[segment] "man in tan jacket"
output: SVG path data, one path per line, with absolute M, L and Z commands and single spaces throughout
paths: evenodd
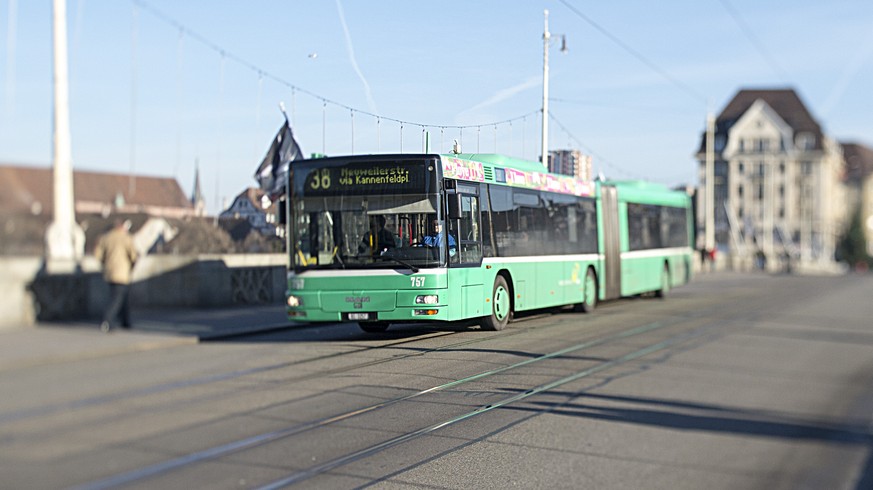
M 110 301 L 104 314 L 103 320 L 100 327 L 102 332 L 109 332 L 117 325 L 119 319 L 122 328 L 131 328 L 129 301 L 129 291 L 133 267 L 138 257 L 132 238 L 129 231 L 131 225 L 129 220 L 116 219 L 114 228 L 100 238 L 95 250 L 95 256 L 103 264 L 104 277 L 110 287 Z

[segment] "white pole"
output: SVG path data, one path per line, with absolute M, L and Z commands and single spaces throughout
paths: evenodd
M 776 201 L 775 196 L 775 164 L 770 157 L 766 161 L 761 163 L 764 167 L 763 183 L 766 195 L 763 203 L 765 207 L 764 216 L 764 226 L 763 249 L 767 262 L 768 269 L 775 263 L 774 259 L 775 255 L 774 248 L 775 214 Z
M 707 116 L 706 151 L 705 188 L 705 246 L 706 250 L 711 250 L 715 248 L 714 224 L 715 207 L 714 184 L 714 133 L 715 119 L 711 112 Z
M 69 110 L 66 10 L 65 0 L 53 0 L 54 121 L 53 134 L 53 168 L 54 210 L 53 221 L 47 231 L 46 243 L 49 262 L 62 262 L 71 263 L 81 255 L 84 243 L 79 243 L 81 232 L 75 222 Z
M 544 10 L 544 31 L 543 38 L 544 42 L 543 81 L 542 121 L 542 164 L 548 170 L 548 114 L 549 82 L 549 71 L 548 60 L 550 36 L 548 25 L 548 10 Z

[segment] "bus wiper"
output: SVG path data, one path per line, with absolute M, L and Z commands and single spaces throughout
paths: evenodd
M 392 256 L 381 255 L 381 256 L 372 257 L 375 259 L 391 260 L 410 269 L 414 273 L 418 273 L 420 269 L 404 261 Z

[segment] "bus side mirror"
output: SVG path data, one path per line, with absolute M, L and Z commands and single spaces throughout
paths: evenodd
M 279 200 L 277 207 L 278 209 L 277 215 L 278 225 L 285 225 L 287 222 L 287 200 L 283 198 Z
M 453 220 L 462 218 L 462 208 L 461 204 L 462 194 L 447 194 L 448 214 L 448 218 Z

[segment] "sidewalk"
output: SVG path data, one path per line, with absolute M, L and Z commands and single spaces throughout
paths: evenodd
M 34 326 L 0 330 L 0 372 L 14 369 L 103 357 L 133 352 L 197 343 L 204 340 L 211 340 L 290 327 L 295 324 L 287 321 L 283 304 L 278 305 L 238 307 L 219 309 L 162 309 L 134 310 L 132 315 L 134 328 L 130 330 L 118 329 L 106 334 L 99 331 L 99 321 L 87 322 L 82 321 L 41 323 Z

